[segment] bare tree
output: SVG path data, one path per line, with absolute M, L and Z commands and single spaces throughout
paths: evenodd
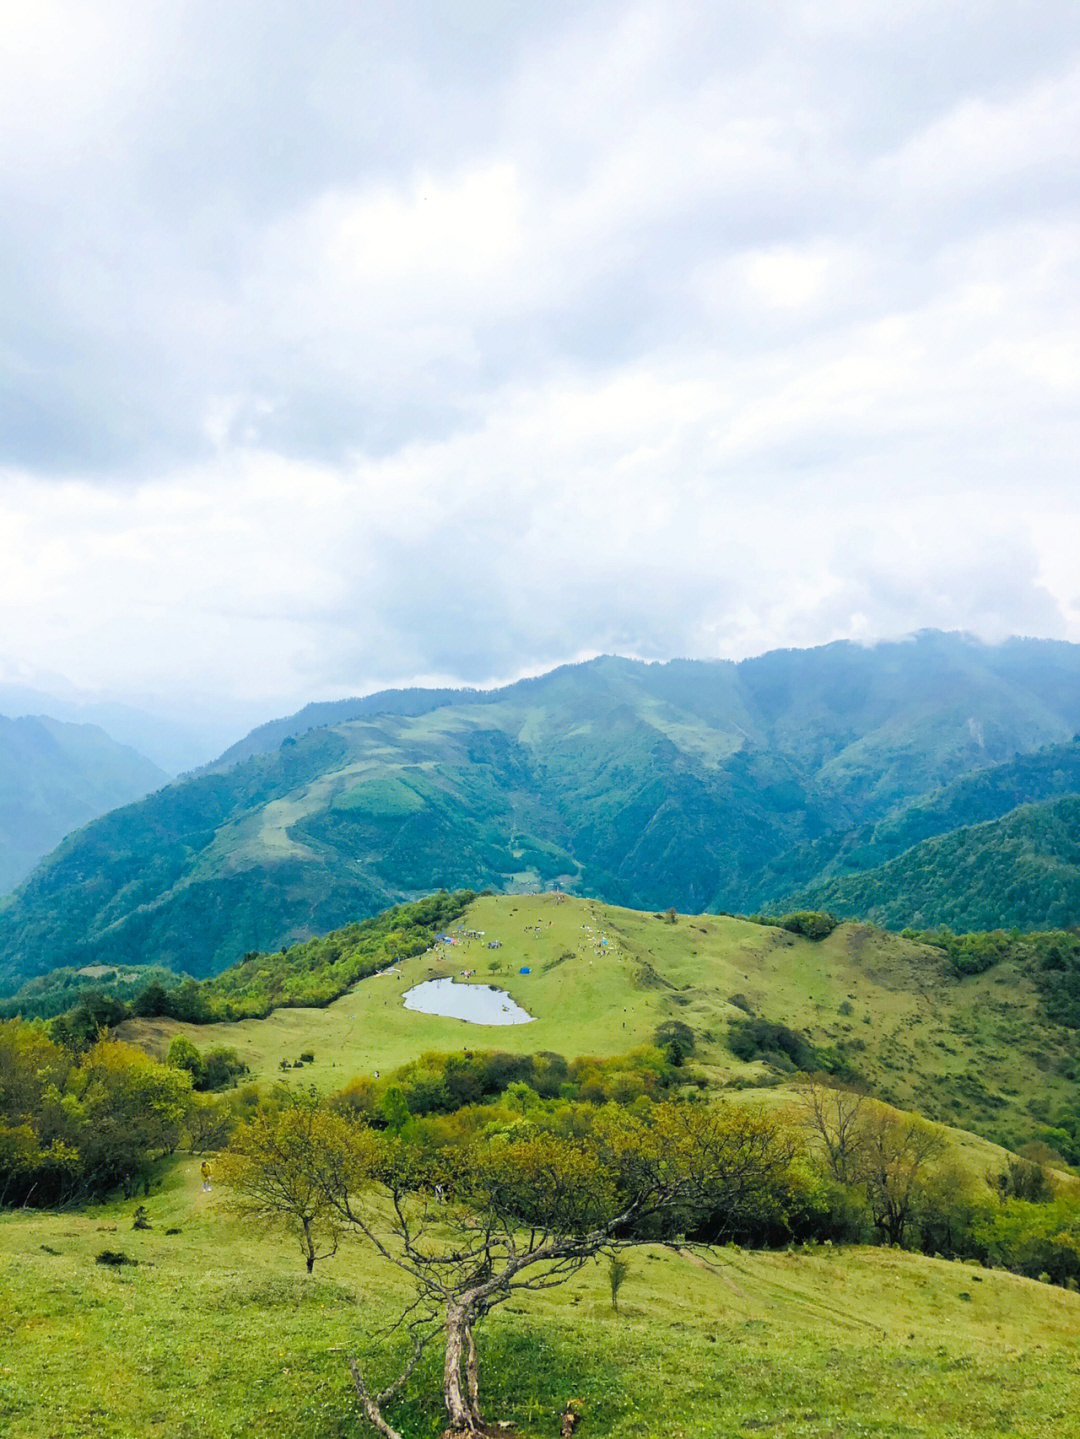
M 311 1186 L 320 1190 L 343 1226 L 362 1236 L 383 1259 L 409 1277 L 416 1294 L 398 1324 L 411 1334 L 411 1353 L 401 1373 L 380 1392 L 372 1388 L 353 1355 L 347 1360 L 360 1407 L 384 1439 L 401 1439 L 382 1411 L 409 1379 L 426 1348 L 436 1340 L 443 1348 L 443 1397 L 449 1421 L 442 1439 L 472 1439 L 492 1432 L 482 1418 L 476 1326 L 494 1309 L 516 1294 L 559 1286 L 600 1252 L 683 1232 L 703 1208 L 754 1206 L 786 1171 L 792 1149 L 781 1120 L 756 1109 L 670 1103 L 643 1117 L 612 1107 L 583 1114 L 584 1137 L 564 1138 L 549 1133 L 478 1140 L 450 1153 L 433 1156 L 391 1134 L 378 1132 L 324 1111 L 317 1141 L 306 1150 Z M 434 1203 L 436 1184 L 448 1202 Z
M 918 1116 L 902 1114 L 824 1076 L 812 1076 L 799 1085 L 805 1125 L 817 1141 L 822 1161 L 834 1181 L 863 1189 L 874 1224 L 890 1243 L 902 1243 L 926 1186 L 928 1169 L 947 1147 L 941 1129 Z
M 852 1184 L 860 1180 L 866 1145 L 866 1124 L 871 1106 L 865 1093 L 844 1086 L 828 1076 L 812 1075 L 799 1082 L 798 1090 L 803 1110 L 803 1123 L 819 1145 L 822 1158 L 831 1177 L 839 1183 Z

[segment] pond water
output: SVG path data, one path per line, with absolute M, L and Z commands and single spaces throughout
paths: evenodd
M 515 1003 L 507 993 L 487 985 L 456 983 L 452 978 L 440 978 L 423 982 L 410 990 L 403 997 L 404 1007 L 418 1012 L 454 1018 L 481 1025 L 507 1025 L 531 1022 L 535 1018 Z

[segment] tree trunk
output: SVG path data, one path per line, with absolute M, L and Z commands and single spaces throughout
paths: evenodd
M 466 1357 L 465 1366 L 468 1394 L 468 1401 L 473 1423 L 477 1429 L 483 1430 L 483 1421 L 479 1399 L 479 1371 L 477 1351 L 471 1321 L 466 1326 Z
M 440 1439 L 471 1439 L 483 1430 L 474 1421 L 470 1405 L 462 1390 L 462 1366 L 469 1328 L 467 1311 L 459 1305 L 450 1305 L 447 1311 L 446 1324 L 446 1344 L 443 1388 L 449 1423 Z

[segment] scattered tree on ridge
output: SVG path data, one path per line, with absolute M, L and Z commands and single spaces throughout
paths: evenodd
M 800 1085 L 806 1126 L 817 1138 L 825 1168 L 836 1182 L 862 1188 L 873 1222 L 889 1243 L 902 1244 L 925 1188 L 929 1168 L 946 1150 L 942 1129 L 916 1115 L 901 1114 L 823 1076 L 813 1076 Z

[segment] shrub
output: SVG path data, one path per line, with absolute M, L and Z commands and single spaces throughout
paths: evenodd
M 809 1071 L 818 1067 L 816 1049 L 805 1036 L 783 1025 L 758 1018 L 750 1018 L 745 1020 L 732 1020 L 729 1027 L 729 1048 L 736 1057 L 746 1062 L 762 1059 L 788 1068 L 793 1067 Z M 781 1057 L 787 1060 L 787 1066 L 783 1065 Z
M 203 1057 L 203 1073 L 201 1081 L 196 1081 L 196 1088 L 207 1091 L 214 1091 L 234 1086 L 241 1075 L 248 1073 L 248 1066 L 242 1061 L 234 1048 L 226 1046 L 216 1046 L 206 1051 Z
M 680 1067 L 686 1058 L 695 1051 L 695 1037 L 691 1028 L 682 1021 L 672 1020 L 661 1024 L 654 1032 L 654 1044 L 667 1054 L 670 1063 L 676 1067 Z
M 778 926 L 789 932 L 801 935 L 813 941 L 820 941 L 828 937 L 836 928 L 840 921 L 828 912 L 808 911 L 798 911 L 781 917 L 777 922 Z

